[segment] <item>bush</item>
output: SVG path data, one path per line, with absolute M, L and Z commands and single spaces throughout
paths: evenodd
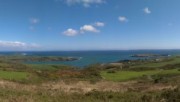
M 165 99 L 165 102 L 180 102 L 180 88 L 177 88 L 173 90 L 165 90 L 161 95 L 161 97 Z
M 172 69 L 179 68 L 180 66 L 180 64 L 168 64 L 160 68 L 165 69 Z
M 107 71 L 107 73 L 116 73 L 116 71 L 114 70 L 111 70 Z

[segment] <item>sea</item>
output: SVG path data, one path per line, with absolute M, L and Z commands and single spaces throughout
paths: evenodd
M 57 64 L 68 65 L 78 67 L 85 67 L 89 65 L 101 63 L 99 64 L 103 64 L 108 63 L 115 62 L 123 60 L 130 60 L 141 59 L 139 58 L 132 57 L 132 55 L 139 54 L 164 54 L 173 56 L 176 55 L 180 55 L 180 50 L 109 50 L 107 51 L 16 51 L 0 52 L 0 55 L 9 55 L 20 54 L 26 56 L 55 56 L 70 57 L 74 57 L 79 58 L 79 60 L 71 61 L 60 61 L 42 62 L 27 62 L 30 64 Z

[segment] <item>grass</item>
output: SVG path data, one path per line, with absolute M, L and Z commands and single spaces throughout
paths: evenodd
M 58 65 L 44 64 L 25 64 L 28 66 L 32 69 L 37 70 L 49 70 L 49 71 L 53 70 L 66 69 L 71 68 L 71 67 L 63 65 Z
M 118 71 L 114 73 L 109 73 L 106 71 L 102 71 L 101 74 L 102 77 L 107 80 L 114 81 L 125 81 L 139 78 L 144 76 L 145 75 L 161 75 L 168 74 L 172 74 L 177 75 L 175 74 L 180 74 L 180 70 L 179 72 L 178 69 L 174 69 L 170 70 L 159 70 L 143 71 L 138 71 L 140 72 L 132 71 Z
M 142 102 L 141 99 L 142 96 L 144 96 L 140 93 L 124 93 L 126 94 L 111 92 L 92 92 L 85 94 L 76 93 L 68 94 L 61 92 L 57 91 L 53 92 L 40 90 L 36 90 L 38 91 L 33 93 L 26 91 L 11 89 L 6 89 L 0 88 L 0 101 L 3 102 L 132 102 L 131 100 L 135 100 L 134 102 Z
M 27 64 L 28 66 L 34 69 L 39 70 L 54 70 L 55 68 L 54 67 L 50 65 L 38 64 Z
M 27 78 L 28 77 L 28 73 L 26 72 L 16 72 L 12 71 L 14 72 L 10 71 L 0 71 L 0 79 L 11 80 L 22 80 Z
M 132 66 L 131 67 L 131 68 L 144 67 L 160 67 L 170 64 L 176 64 L 180 63 L 180 58 L 179 57 L 177 58 L 171 58 L 174 60 L 168 61 L 156 62 L 152 63 L 151 61 L 151 63 L 143 64 Z
M 164 102 L 179 102 L 180 91 L 179 88 L 172 90 L 171 89 L 167 90 L 157 90 L 146 89 L 146 87 L 150 87 L 154 88 L 155 85 L 162 88 L 167 83 L 164 83 L 160 86 L 163 79 L 168 79 L 167 82 L 168 82 L 167 86 L 172 82 L 178 87 L 179 83 L 180 71 L 176 68 L 180 68 L 175 64 L 180 63 L 180 58 L 173 58 L 173 60 L 154 63 L 153 62 L 137 63 L 133 64 L 136 66 L 129 66 L 137 68 L 140 67 L 145 67 L 144 69 L 148 67 L 153 67 L 158 70 L 152 70 L 152 69 L 135 71 L 131 70 L 121 70 L 112 69 L 114 70 L 104 69 L 97 69 L 102 68 L 97 65 L 93 65 L 88 68 L 82 70 L 73 68 L 73 67 L 61 65 L 36 64 L 13 63 L 7 62 L 3 62 L 5 61 L 0 62 L 0 80 L 3 79 L 2 82 L 6 80 L 15 81 L 11 84 L 6 84 L 0 85 L 0 102 L 159 102 L 165 100 Z M 80 90 L 77 92 L 70 92 L 77 88 L 71 88 L 69 92 L 64 92 L 62 87 L 55 89 L 60 86 L 59 80 L 63 80 L 66 84 L 63 86 L 71 85 L 76 86 L 73 84 L 77 81 L 90 81 L 92 86 L 96 84 L 98 87 L 96 91 L 96 87 L 89 92 L 83 94 L 83 86 L 82 89 L 78 87 L 77 90 Z M 116 92 L 112 91 L 117 89 L 115 82 L 122 81 L 135 80 L 140 78 L 146 82 L 144 83 L 138 83 L 130 87 L 133 87 L 124 92 Z M 166 68 L 167 63 L 176 66 L 174 69 L 163 70 L 162 66 Z M 143 76 L 150 76 L 156 83 L 156 79 L 160 84 L 158 84 L 146 81 L 146 77 Z M 111 91 L 100 91 L 105 89 L 110 86 L 111 84 L 113 88 L 116 88 Z M 95 82 L 101 80 L 101 77 L 109 81 L 105 81 L 105 85 L 104 83 L 100 84 Z M 88 88 L 88 85 L 82 83 L 79 85 L 83 85 Z M 129 86 L 122 86 L 123 89 Z M 162 81 L 160 80 L 161 76 L 163 77 Z M 117 87 L 121 85 L 117 83 Z M 31 83 L 29 84 L 23 84 L 25 83 Z M 111 81 L 116 81 L 112 83 Z M 171 74 L 173 77 L 172 79 Z
M 119 92 L 103 92 L 95 91 L 89 92 L 85 94 L 81 93 L 72 93 L 68 94 L 60 91 L 42 90 L 41 89 L 37 90 L 34 92 L 22 90 L 15 89 L 9 88 L 10 89 L 0 87 L 0 101 L 3 102 L 162 102 L 179 102 L 180 98 L 179 96 L 180 94 L 180 89 L 178 88 L 177 88 L 173 90 L 165 90 L 154 92 L 131 92 L 131 91 L 123 93 Z

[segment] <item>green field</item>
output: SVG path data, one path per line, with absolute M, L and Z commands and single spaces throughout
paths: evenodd
M 8 71 L 0 71 L 0 79 L 13 80 L 22 80 L 27 78 L 28 77 L 28 73 L 26 72 L 16 72 L 12 71 L 14 72 Z
M 103 66 L 100 64 L 91 65 L 87 67 L 81 69 L 71 66 L 51 64 L 30 64 L 21 62 L 17 62 L 10 60 L 6 60 L 0 59 L 0 81 L 4 83 L 0 85 L 0 102 L 158 102 L 166 100 L 162 102 L 179 102 L 180 90 L 180 58 L 176 57 L 169 58 L 165 58 L 160 61 L 152 60 L 146 60 L 142 61 L 140 60 L 132 61 L 121 63 L 122 67 L 117 64 L 117 66 L 113 66 L 107 65 Z M 10 81 L 13 84 L 9 84 Z
M 180 63 L 180 58 L 178 57 L 172 58 L 174 57 L 170 58 L 173 60 L 168 61 L 156 62 L 152 63 L 152 62 L 144 64 L 145 63 L 133 66 L 130 67 L 132 68 L 145 67 L 162 67 L 169 64 L 176 64 Z
M 71 67 L 69 66 L 61 65 L 57 65 L 45 64 L 25 64 L 32 69 L 37 70 L 49 70 L 49 71 L 53 70 L 66 69 Z
M 163 75 L 168 74 L 175 75 L 179 74 L 180 76 L 180 71 L 177 70 L 179 69 L 173 69 L 171 70 L 160 70 L 144 71 L 138 71 L 140 72 L 134 71 L 118 71 L 114 73 L 108 73 L 107 71 L 103 71 L 102 70 L 101 75 L 105 80 L 116 81 L 125 81 L 139 78 L 144 76 L 145 75 L 149 76 L 152 75 Z

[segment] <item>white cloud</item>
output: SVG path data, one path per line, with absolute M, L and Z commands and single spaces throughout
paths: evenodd
M 105 23 L 101 22 L 97 22 L 96 21 L 95 26 L 100 27 L 104 27 L 105 25 Z
M 143 9 L 144 13 L 149 14 L 151 14 L 151 12 L 149 8 L 147 7 Z
M 93 4 L 100 4 L 105 3 L 105 0 L 65 0 L 65 2 L 69 5 L 80 4 L 84 6 L 84 7 L 88 7 Z
M 35 24 L 39 23 L 40 20 L 36 18 L 31 18 L 30 21 L 31 24 Z
M 26 49 L 37 48 L 40 46 L 36 44 L 35 43 L 29 44 L 23 42 L 17 41 L 0 41 L 0 48 L 3 49 L 12 49 L 19 50 Z
M 69 36 L 76 36 L 78 33 L 78 31 L 70 28 L 63 32 L 64 35 Z
M 97 22 L 95 23 L 87 25 L 89 24 L 85 25 L 83 25 L 83 26 L 78 29 L 80 30 L 77 30 L 70 28 L 64 31 L 63 34 L 67 36 L 74 36 L 84 33 L 82 34 L 90 32 L 93 33 L 98 33 L 101 31 L 96 28 L 97 27 L 103 27 L 106 25 L 102 22 Z
M 95 26 L 89 25 L 85 25 L 80 28 L 81 33 L 88 32 L 92 32 L 96 33 L 101 32 L 94 27 Z
M 117 19 L 121 22 L 128 22 L 128 20 L 125 16 L 121 16 Z

